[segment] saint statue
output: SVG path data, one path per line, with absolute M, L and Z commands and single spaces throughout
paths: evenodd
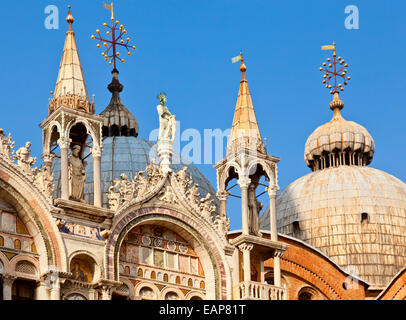
M 14 158 L 17 162 L 18 166 L 22 168 L 23 171 L 29 174 L 32 174 L 32 171 L 31 166 L 35 164 L 36 162 L 36 157 L 31 157 L 31 153 L 30 149 L 31 143 L 27 141 L 25 146 L 18 149 Z
M 257 200 L 256 193 L 257 184 L 251 183 L 248 189 L 248 209 L 249 213 L 248 218 L 249 234 L 257 236 L 261 236 L 261 234 L 259 230 L 259 214 L 263 207 L 263 204 Z
M 161 104 L 157 106 L 157 110 L 159 115 L 159 126 L 160 124 L 159 132 L 159 136 L 158 141 L 164 140 L 173 142 L 175 138 L 176 134 L 176 124 L 175 115 L 172 115 L 168 109 L 165 105 L 167 100 L 165 93 L 161 93 L 158 98 Z
M 84 202 L 84 190 L 86 179 L 86 172 L 85 168 L 87 163 L 80 158 L 80 154 L 81 148 L 79 145 L 74 145 L 72 148 L 72 152 L 68 159 L 69 167 L 69 196 L 70 200 L 78 201 L 80 202 Z

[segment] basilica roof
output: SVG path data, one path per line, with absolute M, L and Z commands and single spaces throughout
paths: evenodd
M 373 168 L 367 167 L 372 161 L 375 149 L 374 141 L 367 130 L 357 123 L 345 120 L 341 114 L 344 104 L 336 89 L 331 91 L 334 96 L 329 106 L 333 113 L 332 120 L 317 128 L 306 141 L 304 156 L 306 164 L 313 172 L 295 181 L 277 195 L 276 204 L 278 230 L 282 233 L 302 240 L 319 249 L 348 271 L 376 287 L 382 287 L 388 284 L 395 274 L 406 265 L 406 184 L 389 174 Z M 269 230 L 269 209 L 261 216 L 261 228 Z

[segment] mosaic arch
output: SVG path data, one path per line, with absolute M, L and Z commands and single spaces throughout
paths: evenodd
M 13 164 L 8 163 L 4 164 L 2 159 L 0 159 L 0 251 L 10 260 L 19 254 L 23 253 L 38 261 L 38 272 L 41 274 L 47 272 L 50 265 L 55 266 L 62 271 L 67 271 L 66 258 L 62 238 L 50 213 L 52 204 L 47 200 L 46 196 L 30 182 L 26 175 Z
M 158 225 L 146 224 L 133 227 L 125 237 L 121 245 L 119 255 L 119 267 L 120 281 L 126 279 L 130 281 L 135 285 L 139 283 L 147 282 L 153 285 L 159 289 L 159 296 L 155 299 L 175 300 L 184 299 L 185 295 L 195 291 L 196 295 L 205 296 L 205 283 L 206 279 L 203 267 L 198 255 L 192 246 L 182 236 L 168 228 Z
M 225 256 L 221 254 L 217 244 L 208 231 L 197 221 L 193 221 L 188 213 L 182 213 L 171 209 L 150 207 L 134 210 L 129 209 L 129 213 L 122 215 L 120 220 L 115 222 L 111 235 L 106 245 L 106 278 L 113 280 L 131 279 L 135 287 L 135 296 L 139 296 L 139 283 L 144 281 L 150 285 L 150 290 L 152 285 L 156 286 L 160 292 L 167 288 L 172 288 L 174 293 L 178 290 L 185 291 L 180 297 L 184 298 L 192 289 L 196 294 L 192 296 L 204 297 L 208 299 L 227 299 L 226 286 L 231 279 L 227 278 Z M 154 299 L 166 299 L 160 294 L 156 294 Z M 175 294 L 170 294 L 167 298 L 175 298 Z

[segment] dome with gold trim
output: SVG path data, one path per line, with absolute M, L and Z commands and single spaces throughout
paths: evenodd
M 387 285 L 391 280 L 406 264 L 406 184 L 393 176 L 380 170 L 368 167 L 372 161 L 375 149 L 374 141 L 368 131 L 357 123 L 345 120 L 340 113 L 345 103 L 338 98 L 338 90 L 333 90 L 334 97 L 329 106 L 334 114 L 332 120 L 316 129 L 306 141 L 304 156 L 306 164 L 313 172 L 296 180 L 277 195 L 276 203 L 278 232 L 303 240 L 321 251 L 350 273 L 369 283 L 374 288 L 381 288 Z M 261 216 L 261 229 L 269 229 L 269 209 Z

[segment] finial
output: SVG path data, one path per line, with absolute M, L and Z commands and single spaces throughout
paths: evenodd
M 118 47 L 122 47 L 126 49 L 128 56 L 132 55 L 131 49 L 136 50 L 136 46 L 130 46 L 129 42 L 131 40 L 129 37 L 125 38 L 127 31 L 123 25 L 117 20 L 115 20 L 113 10 L 113 3 L 109 5 L 105 3 L 102 5 L 112 13 L 111 20 L 111 27 L 106 22 L 102 25 L 108 29 L 106 33 L 108 37 L 104 38 L 101 36 L 99 28 L 96 30 L 97 36 L 93 35 L 92 34 L 91 39 L 95 39 L 100 40 L 96 47 L 100 48 L 102 43 L 105 48 L 105 50 L 102 54 L 106 62 L 116 70 L 117 65 L 116 61 L 118 60 L 123 63 L 126 61 L 121 57 L 121 53 L 117 51 Z
M 247 69 L 245 65 L 243 57 L 243 53 L 241 49 L 240 55 L 241 59 L 240 71 L 242 72 L 242 77 L 244 81 L 245 79 L 245 73 Z
M 334 41 L 332 45 L 321 46 L 322 50 L 333 50 L 333 60 L 327 57 L 327 62 L 323 62 L 322 68 L 321 66 L 319 70 L 324 72 L 323 81 L 323 85 L 330 90 L 330 94 L 334 94 L 334 100 L 339 100 L 338 95 L 340 91 L 344 91 L 343 85 L 346 86 L 351 78 L 350 76 L 347 76 L 347 69 L 348 65 L 342 57 L 337 57 L 336 52 L 335 43 Z M 332 78 L 334 80 L 334 84 L 329 83 Z
M 72 31 L 72 24 L 74 23 L 74 19 L 71 12 L 71 7 L 72 6 L 68 5 L 68 9 L 69 9 L 67 18 L 66 19 L 66 20 L 69 24 L 69 31 Z

